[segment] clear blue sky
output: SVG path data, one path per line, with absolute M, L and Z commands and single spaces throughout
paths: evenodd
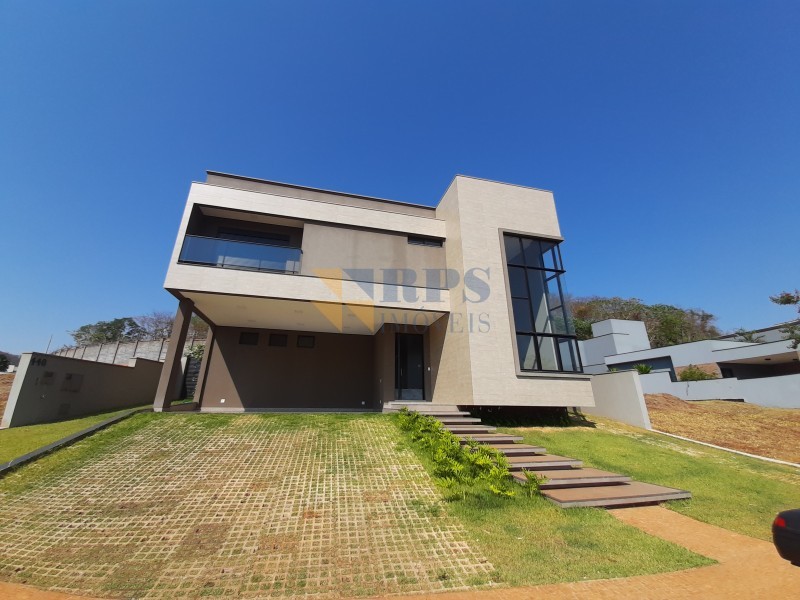
M 563 248 L 570 291 L 576 295 L 617 295 L 711 311 L 723 329 L 764 326 L 795 317 L 790 308 L 771 305 L 767 295 L 800 286 L 800 2 L 705 1 L 333 2 L 57 1 L 2 0 L 0 12 L 0 349 L 15 352 L 44 349 L 52 333 L 54 347 L 70 341 L 67 331 L 89 322 L 176 308 L 176 301 L 161 287 L 190 182 L 203 179 L 206 169 L 434 205 L 455 173 L 554 190 L 565 241 Z

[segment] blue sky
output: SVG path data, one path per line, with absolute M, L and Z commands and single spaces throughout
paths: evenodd
M 768 295 L 800 286 L 800 35 L 800 4 L 794 1 L 380 2 L 178 2 L 174 1 L 60 2 L 4 0 L 0 10 L 0 349 L 14 352 L 44 350 L 52 333 L 54 347 L 70 341 L 67 331 L 89 322 L 176 308 L 176 301 L 161 287 L 189 185 L 208 169 L 433 205 L 456 173 L 554 190 L 565 241 L 563 249 L 569 289 L 575 295 L 615 295 L 708 310 L 718 316 L 720 328 L 759 327 L 795 317 L 791 309 L 770 304 Z

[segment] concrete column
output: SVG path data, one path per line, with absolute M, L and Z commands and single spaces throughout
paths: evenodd
M 194 305 L 191 300 L 183 299 L 179 303 L 172 329 L 172 333 L 163 366 L 153 406 L 153 410 L 157 412 L 168 410 L 172 401 L 177 400 L 180 393 L 181 381 L 183 374 L 181 363 L 182 354 L 188 331 Z
M 202 396 L 213 349 L 214 335 L 214 326 L 209 323 L 209 327 L 206 339 L 205 347 L 198 375 L 197 386 L 196 384 L 194 400 L 197 404 L 199 409 L 202 402 Z

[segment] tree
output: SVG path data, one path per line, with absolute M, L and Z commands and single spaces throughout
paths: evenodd
M 645 323 L 652 348 L 657 348 L 682 343 L 717 337 L 721 334 L 714 324 L 715 316 L 703 310 L 693 309 L 686 309 L 664 304 L 647 305 L 637 298 L 626 299 L 617 297 L 608 298 L 595 296 L 586 298 L 569 298 L 568 302 L 579 339 L 589 339 L 591 335 L 591 324 L 605 319 L 620 319 L 641 321 Z
M 743 328 L 739 328 L 733 333 L 735 334 L 734 341 L 754 343 L 761 343 L 765 337 L 755 334 L 757 333 L 753 331 L 748 331 Z
M 195 338 L 206 338 L 208 334 L 209 327 L 207 323 L 198 316 L 197 315 L 193 315 L 190 321 L 190 325 L 188 333 L 188 337 Z
M 5 355 L 1 354 L 0 355 L 0 373 L 3 373 L 7 371 L 9 364 L 9 360 Z
M 145 332 L 132 317 L 125 317 L 106 321 L 102 321 L 92 324 L 83 325 L 76 330 L 69 332 L 75 342 L 76 345 L 87 345 L 104 343 L 117 342 L 140 340 L 145 337 Z
M 774 303 L 781 305 L 793 305 L 797 307 L 798 314 L 800 315 L 800 290 L 795 289 L 794 292 L 790 292 L 784 291 L 775 296 L 770 296 L 770 300 Z M 786 337 L 786 339 L 791 340 L 793 349 L 797 349 L 800 345 L 800 324 L 799 323 L 788 324 L 780 330 Z
M 162 311 L 153 311 L 152 313 L 135 318 L 135 320 L 144 332 L 144 339 L 151 340 L 155 340 L 169 338 L 171 333 L 173 322 L 173 317 L 170 313 Z

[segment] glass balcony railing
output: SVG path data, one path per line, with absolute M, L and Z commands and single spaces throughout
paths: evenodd
M 298 273 L 300 269 L 300 263 L 302 251 L 298 248 L 187 235 L 180 254 L 179 262 L 235 269 L 287 273 Z

